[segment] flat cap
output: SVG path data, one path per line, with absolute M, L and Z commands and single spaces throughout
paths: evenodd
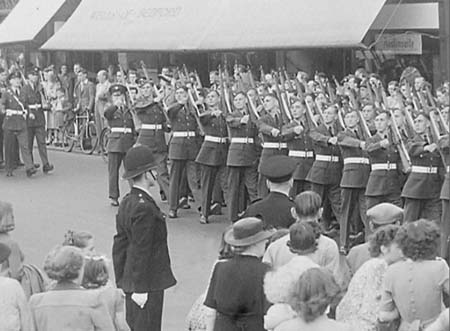
M 109 93 L 112 94 L 118 92 L 123 93 L 121 94 L 126 94 L 127 89 L 124 85 L 120 84 L 112 84 L 109 89 Z
M 379 226 L 384 225 L 391 224 L 397 222 L 402 222 L 404 216 L 403 209 L 397 206 L 390 203 L 381 203 L 371 208 L 367 211 L 367 220 Z
M 293 159 L 288 156 L 280 155 L 276 155 L 278 156 L 273 156 L 263 161 L 260 167 L 260 173 L 264 176 L 270 181 L 276 183 L 280 183 L 288 181 L 291 177 L 297 166 L 297 162 Z

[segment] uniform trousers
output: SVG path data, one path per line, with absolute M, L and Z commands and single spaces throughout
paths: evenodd
M 450 230 L 450 200 L 446 199 L 442 199 L 442 206 L 441 229 L 441 257 L 445 259 L 449 262 L 450 256 L 449 252 Z
M 46 131 L 44 126 L 41 126 L 37 127 L 28 127 L 28 144 L 30 151 L 32 159 L 32 162 L 34 162 L 33 153 L 33 149 L 34 139 L 36 138 L 37 145 L 39 154 L 43 165 L 45 166 L 49 164 L 47 152 L 46 141 Z
M 360 232 L 362 229 L 361 222 L 364 228 L 365 236 L 367 238 L 369 234 L 369 227 L 367 222 L 365 188 L 341 188 L 341 196 L 342 204 L 341 206 L 342 216 L 340 220 L 340 247 L 349 248 L 348 238 L 351 232 L 356 233 Z
M 1 114 L 0 112 L 0 163 L 3 163 L 4 161 L 4 141 L 3 137 L 4 135 L 3 126 L 4 114 Z
M 374 206 L 379 204 L 382 203 L 390 203 L 395 205 L 401 208 L 403 208 L 403 201 L 400 195 L 400 193 L 389 193 L 391 194 L 376 196 L 366 196 L 366 202 L 367 210 L 368 210 Z
M 126 154 L 121 152 L 108 152 L 108 164 L 109 186 L 109 197 L 113 199 L 118 199 L 120 195 L 119 186 L 119 170 L 122 162 Z
M 340 222 L 341 216 L 341 189 L 339 184 L 327 184 L 323 185 L 321 184 L 311 183 L 311 190 L 315 192 L 321 196 L 324 208 L 330 208 L 335 217 L 338 222 Z M 331 218 L 327 215 L 331 215 L 328 211 L 324 210 L 322 220 L 325 226 L 331 226 Z
M 201 186 L 201 212 L 203 216 L 208 217 L 210 214 L 210 210 L 213 192 L 214 187 L 216 183 L 216 179 L 218 179 L 218 183 L 223 191 L 225 196 L 227 196 L 228 188 L 227 190 L 228 184 L 226 178 L 226 166 L 211 166 L 201 164 L 201 181 L 200 179 Z
M 156 291 L 148 292 L 148 299 L 143 308 L 139 307 L 131 298 L 132 293 L 126 293 L 125 299 L 126 307 L 126 320 L 129 326 L 132 331 L 160 331 L 162 324 L 162 313 L 163 307 L 164 291 Z
M 229 218 L 232 223 L 238 220 L 238 215 L 245 209 L 240 209 L 246 205 L 242 203 L 245 199 L 245 188 L 247 191 L 248 199 L 252 202 L 258 199 L 258 193 L 257 189 L 258 175 L 256 166 L 242 167 L 238 167 L 230 166 L 228 176 L 228 188 L 229 192 L 228 199 Z
M 12 171 L 16 165 L 17 161 L 17 141 L 21 154 L 22 154 L 22 158 L 25 164 L 26 170 L 31 170 L 34 166 L 32 161 L 31 152 L 29 148 L 28 135 L 27 129 L 21 130 L 11 130 L 5 129 L 4 132 L 5 156 L 5 169 L 8 171 Z
M 223 205 L 228 198 L 228 167 L 224 167 L 226 168 L 222 172 L 221 170 L 217 176 L 216 174 L 215 182 L 213 187 L 212 198 L 212 202 L 217 203 Z M 226 190 L 224 191 L 223 187 L 224 188 L 225 186 Z
M 307 191 L 311 189 L 311 184 L 309 181 L 303 180 L 294 180 L 293 186 L 291 192 L 291 196 L 294 198 L 299 194 L 305 191 Z
M 170 210 L 176 211 L 178 207 L 178 203 L 180 196 L 181 190 L 180 192 L 183 175 L 183 170 L 187 171 L 186 172 L 186 177 L 188 184 L 189 188 L 194 196 L 196 203 L 200 204 L 202 199 L 201 198 L 201 193 L 199 188 L 199 184 L 197 168 L 197 164 L 192 160 L 171 160 L 172 163 L 170 171 L 169 184 L 169 204 Z
M 167 153 L 154 153 L 155 158 L 160 158 L 160 162 L 158 164 L 156 170 L 157 174 L 156 178 L 159 186 L 166 196 L 167 198 L 169 195 L 169 173 L 167 165 Z
M 405 222 L 412 222 L 422 218 L 435 221 L 435 222 L 439 223 L 441 219 L 442 209 L 442 204 L 440 199 L 437 197 L 430 199 L 416 199 L 406 198 L 404 208 L 404 218 Z

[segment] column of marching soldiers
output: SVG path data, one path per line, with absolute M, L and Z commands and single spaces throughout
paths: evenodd
M 236 64 L 231 75 L 225 66 L 210 73 L 210 87 L 205 89 L 196 71 L 190 72 L 186 67 L 162 70 L 157 84 L 153 82 L 142 62 L 142 78 L 130 70 L 128 75 L 134 79 L 128 80 L 122 68 L 116 73 L 115 82 L 109 87 L 110 101 L 104 112 L 110 131 L 108 146 L 109 196 L 112 205 L 119 205 L 119 169 L 127 150 L 136 144 L 148 146 L 160 159 L 156 174 L 162 198 L 169 201 L 169 218 L 177 218 L 179 209 L 188 208 L 191 199 L 197 203 L 201 223 L 207 224 L 211 217 L 227 205 L 230 222 L 236 222 L 249 204 L 268 195 L 268 174 L 261 173 L 261 166 L 281 155 L 289 156 L 298 163 L 292 178 L 291 197 L 305 190 L 313 190 L 321 195 L 324 205 L 322 221 L 325 233 L 339 238 L 341 252 L 345 254 L 351 246 L 363 241 L 368 229 L 366 210 L 379 203 L 388 202 L 404 208 L 406 222 L 424 218 L 439 222 L 444 244 L 441 251 L 446 255 L 450 224 L 449 205 L 449 88 L 447 81 L 432 92 L 431 86 L 414 67 L 406 67 L 398 81 L 390 81 L 385 89 L 379 76 L 360 69 L 340 81 L 323 73 L 316 73 L 313 78 L 300 71 L 294 76 L 282 69 L 266 73 L 260 68 L 260 80 L 256 81 L 251 70 Z M 34 110 L 26 99 L 23 106 L 14 94 L 16 74 L 9 77 L 11 86 L 2 97 L 5 137 L 18 136 L 21 149 L 22 127 L 10 127 L 9 122 L 28 120 Z M 27 163 L 27 174 L 34 169 L 22 149 L 23 160 Z M 49 168 L 48 160 L 44 167 Z

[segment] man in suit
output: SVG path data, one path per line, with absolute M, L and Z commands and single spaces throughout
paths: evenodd
M 107 148 L 108 154 L 109 195 L 111 206 L 119 206 L 118 199 L 120 195 L 119 188 L 119 172 L 120 166 L 127 151 L 133 146 L 135 133 L 133 118 L 131 112 L 126 105 L 126 87 L 120 84 L 115 84 L 110 87 L 109 91 L 112 99 L 112 105 L 106 109 L 104 115 L 108 122 L 111 132 L 109 136 Z
M 86 112 L 93 114 L 94 110 L 95 94 L 95 86 L 92 82 L 88 80 L 87 73 L 86 69 L 81 69 L 78 73 L 78 83 L 75 88 L 74 93 L 75 103 L 74 101 L 75 106 L 75 110 L 79 113 Z
M 286 229 L 295 222 L 291 212 L 291 208 L 295 208 L 295 203 L 288 197 L 292 188 L 293 182 L 292 176 L 297 164 L 292 158 L 284 155 L 276 155 L 266 159 L 260 166 L 260 170 L 267 182 L 266 184 L 270 192 L 265 198 L 250 205 L 245 212 L 244 217 L 257 217 L 262 219 L 267 227 L 282 228 Z
M 116 218 L 117 233 L 114 237 L 113 248 L 113 261 L 117 287 L 122 289 L 126 296 L 126 319 L 132 331 L 157 331 L 161 330 L 164 290 L 175 285 L 176 281 L 171 269 L 167 240 L 167 230 L 164 215 L 151 196 L 149 192 L 150 187 L 155 185 L 151 170 L 157 167 L 158 161 L 153 155 L 150 149 L 144 146 L 137 146 L 129 150 L 124 159 L 125 172 L 123 178 L 130 181 L 132 187 L 130 193 L 126 195 L 120 205 Z

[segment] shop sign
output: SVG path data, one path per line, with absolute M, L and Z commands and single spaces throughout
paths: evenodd
M 410 33 L 406 34 L 389 34 L 377 35 L 376 39 L 379 39 L 375 47 L 377 51 L 382 51 L 387 53 L 400 54 L 414 54 L 418 55 L 422 54 L 422 38 L 421 34 L 415 33 Z

